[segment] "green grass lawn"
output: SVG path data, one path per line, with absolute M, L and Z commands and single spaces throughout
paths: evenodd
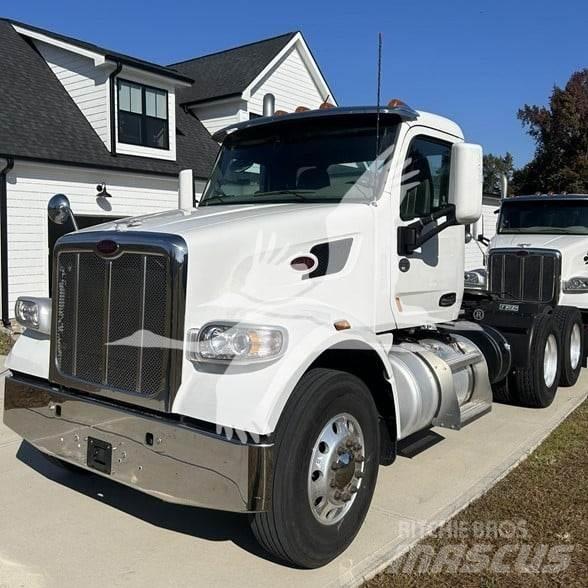
M 428 586 L 455 588 L 465 586 L 479 587 L 588 586 L 588 551 L 585 546 L 588 535 L 588 400 L 563 422 L 534 453 L 483 496 L 430 536 L 424 539 L 391 567 L 366 584 L 368 588 Z M 475 561 L 483 563 L 476 569 Z M 443 549 L 444 559 L 439 555 Z

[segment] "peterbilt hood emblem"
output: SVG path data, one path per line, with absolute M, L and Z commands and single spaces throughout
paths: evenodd
M 100 254 L 109 256 L 117 253 L 120 247 L 119 244 L 112 240 L 107 239 L 99 241 L 96 245 L 96 249 Z
M 529 243 L 520 243 L 516 246 L 523 248 L 527 248 L 531 247 L 531 244 Z

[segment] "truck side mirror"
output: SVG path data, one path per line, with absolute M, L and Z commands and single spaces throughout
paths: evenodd
M 457 223 L 465 225 L 475 223 L 480 217 L 482 213 L 483 175 L 483 155 L 481 146 L 467 143 L 455 143 L 452 148 L 449 190 L 450 195 L 449 202 L 455 206 L 455 219 Z
M 56 224 L 61 225 L 65 224 L 69 220 L 71 220 L 75 230 L 78 231 L 78 226 L 70 205 L 69 199 L 63 194 L 56 194 L 48 201 L 48 216 L 51 221 Z

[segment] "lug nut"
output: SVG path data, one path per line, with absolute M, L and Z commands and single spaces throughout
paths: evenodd
M 339 455 L 343 455 L 343 454 L 347 453 L 347 449 L 343 447 L 339 447 L 337 450 L 337 454 Z
M 351 487 L 350 489 L 350 493 L 353 494 L 357 493 L 358 492 L 358 488 L 356 487 Z
M 353 448 L 354 443 L 352 439 L 348 439 L 346 442 L 346 447 L 350 449 Z
M 360 471 L 355 474 L 355 477 L 359 479 L 364 478 L 365 474 L 364 473 Z
M 359 455 L 355 457 L 355 461 L 359 463 L 362 463 L 365 459 L 366 458 L 362 455 Z
M 353 448 L 356 451 L 360 451 L 362 448 L 361 444 L 357 443 L 356 443 Z
M 342 493 L 338 490 L 334 492 L 334 498 L 337 500 L 341 499 L 342 495 Z

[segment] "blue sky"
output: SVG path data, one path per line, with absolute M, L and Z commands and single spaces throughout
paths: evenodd
M 502 153 L 508 150 L 514 154 L 516 165 L 524 165 L 532 156 L 534 147 L 516 118 L 517 109 L 525 103 L 545 104 L 554 84 L 563 85 L 573 71 L 588 66 L 588 0 L 484 0 L 443 0 L 354 2 L 305 0 L 282 3 L 260 0 L 248 2 L 168 0 L 164 1 L 102 0 L 98 3 L 79 1 L 19 1 L 3 5 L 3 15 L 163 64 L 181 60 L 294 30 L 302 30 L 341 105 L 375 103 L 376 79 L 377 33 L 383 32 L 383 99 L 399 97 L 414 107 L 449 116 L 461 124 L 468 140 L 482 143 L 486 152 Z

